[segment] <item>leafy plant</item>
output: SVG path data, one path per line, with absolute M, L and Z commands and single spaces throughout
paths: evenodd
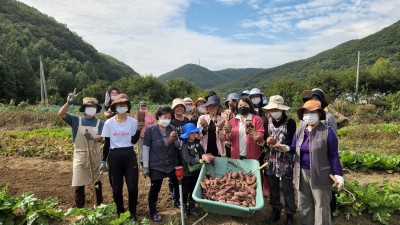
M 355 181 L 346 184 L 345 187 L 354 194 L 356 198 L 356 202 L 352 206 L 347 205 L 338 207 L 343 212 L 348 220 L 350 216 L 362 215 L 363 211 L 373 215 L 373 221 L 377 221 L 383 224 L 389 224 L 390 217 L 393 212 L 400 209 L 400 182 L 392 186 L 388 181 L 384 181 L 382 187 L 377 183 L 370 183 L 362 185 L 359 185 L 357 181 Z M 337 196 L 337 200 L 339 204 L 348 200 L 344 193 L 339 193 Z
M 14 224 L 18 222 L 18 224 L 25 224 L 29 225 L 36 224 L 42 224 L 44 225 L 49 223 L 49 221 L 54 219 L 59 220 L 63 219 L 63 214 L 61 209 L 54 208 L 59 204 L 57 200 L 50 198 L 43 200 L 36 198 L 34 194 L 30 193 L 24 193 L 18 197 L 14 197 L 10 195 L 8 191 L 8 187 L 6 186 L 1 190 L 0 195 L 0 224 Z

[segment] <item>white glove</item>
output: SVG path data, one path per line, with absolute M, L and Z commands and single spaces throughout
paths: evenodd
M 334 176 L 339 183 L 337 188 L 340 189 L 342 189 L 344 185 L 344 177 L 339 175 L 334 175 Z
M 72 105 L 77 96 L 81 93 L 79 92 L 80 93 L 76 93 L 76 87 L 73 92 L 68 94 L 67 101 L 68 104 L 71 105 Z
M 111 98 L 110 97 L 109 93 L 107 91 L 105 94 L 105 100 L 104 105 L 108 107 L 109 107 L 109 103 Z
M 287 145 L 282 144 L 278 141 L 275 145 L 271 146 L 273 147 L 277 150 L 281 152 L 288 152 L 290 149 L 291 148 Z

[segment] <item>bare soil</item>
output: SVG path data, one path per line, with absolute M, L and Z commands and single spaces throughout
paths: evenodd
M 0 188 L 8 183 L 11 194 L 17 195 L 30 190 L 40 198 L 57 197 L 60 202 L 59 207 L 65 210 L 71 207 L 74 207 L 73 190 L 71 186 L 72 170 L 72 161 L 54 161 L 36 158 L 10 157 L 0 156 Z M 233 225 L 244 224 L 265 224 L 264 219 L 271 211 L 270 207 L 268 204 L 268 199 L 265 199 L 265 207 L 250 218 L 239 218 L 227 216 L 222 216 L 211 214 L 206 217 L 205 224 L 215 225 L 220 224 L 229 224 Z M 159 196 L 158 210 L 164 218 L 162 224 L 172 221 L 179 221 L 180 215 L 179 209 L 174 207 L 170 199 L 170 195 L 165 181 Z M 400 173 L 389 174 L 382 172 L 352 172 L 345 175 L 346 181 L 350 181 L 356 179 L 359 183 L 380 182 L 386 179 L 392 182 L 400 181 Z M 138 213 L 139 218 L 148 217 L 149 213 L 147 205 L 148 188 L 146 184 L 146 180 L 140 175 L 139 188 Z M 379 224 L 372 221 L 372 217 L 368 215 L 353 217 L 348 221 L 342 215 L 335 218 L 335 224 L 352 225 L 360 225 Z M 103 175 L 103 191 L 104 203 L 108 204 L 113 202 L 111 189 L 107 175 Z M 86 188 L 86 195 L 87 207 L 91 207 L 94 203 L 93 195 L 90 188 Z M 391 216 L 390 224 L 400 224 L 400 214 L 398 211 Z M 284 224 L 285 217 L 283 212 L 281 219 L 277 224 Z M 191 218 L 186 224 L 192 224 L 198 218 Z M 125 202 L 128 201 L 125 194 Z M 152 222 L 151 224 L 161 224 Z

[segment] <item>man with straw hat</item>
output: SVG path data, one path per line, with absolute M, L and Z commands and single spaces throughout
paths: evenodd
M 104 125 L 104 121 L 96 118 L 95 114 L 100 112 L 101 107 L 98 103 L 97 99 L 89 97 L 84 97 L 79 111 L 84 113 L 84 115 L 80 117 L 67 113 L 69 108 L 73 103 L 75 99 L 80 93 L 76 93 L 76 88 L 73 93 L 69 93 L 66 104 L 58 111 L 59 117 L 65 121 L 72 129 L 72 134 L 74 146 L 73 161 L 73 168 L 72 185 L 74 188 L 75 196 L 74 194 L 76 208 L 83 208 L 85 204 L 85 186 L 94 183 L 95 185 L 95 195 L 97 206 L 103 202 L 102 193 L 102 186 L 99 168 L 101 160 L 101 157 L 99 147 L 99 143 L 102 139 L 100 135 Z M 91 151 L 91 163 L 89 160 L 89 154 L 88 150 Z M 93 176 L 94 182 L 92 179 Z
M 296 129 L 296 124 L 294 120 L 286 115 L 286 111 L 291 108 L 285 105 L 284 104 L 284 98 L 278 95 L 275 95 L 270 97 L 268 105 L 263 107 L 268 119 L 264 124 L 266 144 L 267 145 L 265 159 L 269 164 L 264 171 L 268 180 L 270 195 L 270 200 L 269 202 L 273 209 L 271 216 L 268 217 L 264 220 L 268 223 L 271 223 L 280 219 L 281 210 L 284 208 L 280 200 L 280 180 L 282 183 L 282 190 L 285 202 L 286 221 L 285 225 L 294 225 L 293 216 L 296 212 L 295 198 L 293 186 L 293 164 L 292 154 L 288 153 L 283 153 L 274 148 L 273 144 L 279 142 L 290 146 Z

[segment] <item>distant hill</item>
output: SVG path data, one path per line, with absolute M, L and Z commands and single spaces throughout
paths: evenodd
M 231 68 L 217 71 L 212 71 L 208 69 L 198 65 L 194 64 L 187 64 L 170 72 L 163 74 L 157 78 L 163 81 L 167 81 L 176 78 L 183 78 L 195 84 L 199 88 L 206 89 L 210 89 L 221 84 L 240 78 L 265 71 L 265 69 L 254 68 L 236 69 Z
M 0 15 L 0 73 L 3 80 L 7 80 L 6 85 L 6 90 L 0 90 L 0 99 L 10 100 L 11 99 L 36 101 L 39 94 L 38 82 L 39 78 L 39 56 L 42 56 L 45 69 L 45 75 L 48 83 L 49 95 L 66 97 L 67 92 L 76 87 L 79 89 L 85 88 L 87 84 L 100 80 L 111 82 L 127 76 L 138 75 L 132 68 L 110 56 L 100 53 L 92 46 L 84 41 L 75 33 L 70 31 L 66 25 L 59 23 L 54 19 L 40 12 L 34 8 L 14 0 L 1 0 Z M 5 85 L 0 82 L 1 86 Z
M 400 20 L 390 26 L 385 28 L 378 32 L 361 39 L 348 41 L 333 48 L 322 52 L 310 58 L 287 63 L 273 68 L 267 69 L 260 73 L 240 78 L 217 86 L 212 88 L 224 93 L 224 90 L 239 91 L 253 87 L 260 87 L 267 88 L 272 84 L 273 79 L 285 77 L 306 77 L 313 72 L 323 70 L 342 70 L 355 67 L 357 63 L 357 53 L 361 50 L 361 65 L 366 66 L 374 64 L 380 58 L 386 58 L 400 66 Z
M 361 50 L 361 65 L 365 66 L 374 64 L 378 58 L 385 58 L 400 65 L 400 22 L 397 22 L 392 25 L 376 33 L 362 39 L 348 41 L 333 48 L 322 52 L 310 58 L 287 63 L 273 68 L 265 69 L 247 68 L 249 69 L 228 69 L 217 71 L 211 71 L 203 67 L 191 64 L 183 66 L 159 77 L 162 80 L 167 80 L 176 77 L 182 77 L 192 82 L 197 86 L 201 88 L 213 89 L 224 94 L 231 91 L 237 92 L 254 87 L 267 88 L 272 84 L 275 79 L 285 77 L 305 77 L 314 72 L 322 70 L 342 70 L 355 67 L 357 62 L 357 52 Z
M 195 84 L 198 88 L 202 88 L 202 89 L 221 84 L 227 81 L 225 77 L 219 74 L 209 70 L 201 66 L 193 64 L 187 64 L 180 67 L 170 72 L 163 74 L 157 78 L 162 81 L 167 81 L 178 77 L 186 79 L 191 82 Z

